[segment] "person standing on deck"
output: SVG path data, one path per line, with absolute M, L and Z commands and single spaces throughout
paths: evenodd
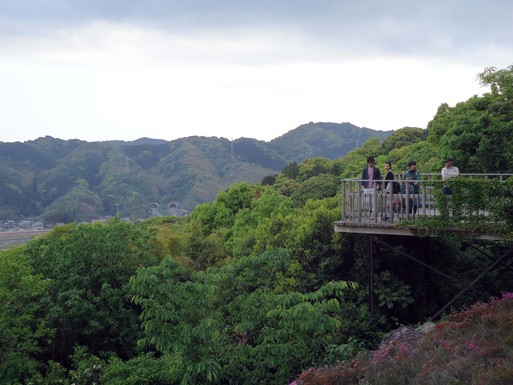
M 362 174 L 362 181 L 363 191 L 366 203 L 370 203 L 370 208 L 371 218 L 375 215 L 375 205 L 374 192 L 381 189 L 381 174 L 379 168 L 375 167 L 375 162 L 374 157 L 368 155 L 367 160 L 367 167 L 364 168 Z
M 384 190 L 388 193 L 392 193 L 393 191 L 393 185 L 392 181 L 396 180 L 395 179 L 392 169 L 392 166 L 390 161 L 386 161 L 384 165 L 386 173 L 385 178 L 385 186 Z
M 389 214 L 392 215 L 394 202 L 393 201 L 393 194 L 396 194 L 400 192 L 400 188 L 395 191 L 395 186 L 399 187 L 399 183 L 395 182 L 395 177 L 392 168 L 391 161 L 385 161 L 384 167 L 386 172 L 385 179 L 384 192 L 389 195 L 385 195 L 385 221 L 389 221 Z
M 406 193 L 406 189 L 409 188 L 410 200 L 410 212 L 413 212 L 415 214 L 420 203 L 419 193 L 420 187 L 418 182 L 415 181 L 421 181 L 421 177 L 416 167 L 416 161 L 412 160 L 408 163 L 408 168 L 404 174 L 403 179 L 406 181 L 412 181 L 408 183 L 405 183 L 403 189 L 403 193 Z
M 453 164 L 453 159 L 448 157 L 445 161 L 445 166 L 441 171 L 442 181 L 445 181 L 451 178 L 455 178 L 459 176 L 459 169 L 455 166 Z M 443 193 L 447 195 L 451 195 L 452 194 L 452 190 L 449 186 L 445 185 L 444 184 L 442 191 Z

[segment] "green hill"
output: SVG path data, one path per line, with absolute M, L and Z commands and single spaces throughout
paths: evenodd
M 371 137 L 386 138 L 390 133 L 356 127 L 348 123 L 311 123 L 299 127 L 269 142 L 244 137 L 233 141 L 224 138 L 195 136 L 168 141 L 158 139 L 144 138 L 129 142 L 121 141 L 89 142 L 78 140 L 63 140 L 47 136 L 22 143 L 0 143 L 0 220 L 17 220 L 29 217 L 41 217 L 44 221 L 53 223 L 60 222 L 87 221 L 118 214 L 133 219 L 140 219 L 149 217 L 149 205 L 156 202 L 162 215 L 168 215 L 167 205 L 177 201 L 185 212 L 191 211 L 197 204 L 214 200 L 217 194 L 235 182 L 241 181 L 255 183 L 270 175 L 276 174 L 291 162 L 300 162 L 311 157 L 323 157 L 334 159 L 342 156 Z

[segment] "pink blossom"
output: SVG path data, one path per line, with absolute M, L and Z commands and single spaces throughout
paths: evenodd
M 378 363 L 388 356 L 389 353 L 387 349 L 380 349 L 373 352 L 372 358 L 374 362 L 374 363 Z
M 476 350 L 477 349 L 477 345 L 473 342 L 471 341 L 467 344 L 467 348 L 472 350 Z
M 399 344 L 399 350 L 404 353 L 408 351 L 409 347 L 409 344 L 406 342 Z
M 425 362 L 425 364 L 423 366 L 422 370 L 424 373 L 428 372 L 432 365 L 433 361 L 433 359 L 432 358 Z

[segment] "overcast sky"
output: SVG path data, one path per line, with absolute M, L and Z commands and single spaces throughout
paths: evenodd
M 513 63 L 513 0 L 435 0 L 422 2 L 413 0 L 121 0 L 0 0 L 0 141 L 7 142 L 32 140 L 47 135 L 63 139 L 80 139 L 89 141 L 132 140 L 143 137 L 169 140 L 194 135 L 232 138 L 247 137 L 269 141 L 307 122 L 344 122 L 379 130 L 393 130 L 408 126 L 425 128 L 442 102 L 452 105 L 489 90 L 480 87 L 475 76 L 486 67 L 505 68 Z

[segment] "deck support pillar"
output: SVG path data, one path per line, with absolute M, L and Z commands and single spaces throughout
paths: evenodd
M 369 275 L 369 286 L 368 290 L 369 296 L 369 308 L 372 313 L 375 309 L 374 298 L 374 235 L 370 233 L 368 241 L 368 253 L 369 269 L 368 267 Z

